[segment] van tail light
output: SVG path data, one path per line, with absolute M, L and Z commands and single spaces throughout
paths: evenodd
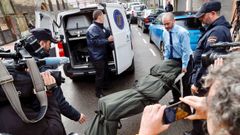
M 60 57 L 64 57 L 65 56 L 64 52 L 63 45 L 62 41 L 59 41 L 58 43 L 59 55 Z
M 149 21 L 150 23 L 149 18 L 145 18 L 144 21 L 145 23 L 149 23 Z

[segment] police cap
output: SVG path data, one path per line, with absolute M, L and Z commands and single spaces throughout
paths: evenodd
M 49 40 L 54 43 L 57 43 L 57 40 L 52 37 L 52 34 L 50 30 L 45 28 L 37 28 L 33 29 L 30 31 L 34 36 L 36 39 L 41 40 Z
M 206 13 L 208 13 L 212 11 L 220 11 L 221 7 L 221 3 L 218 1 L 211 1 L 204 3 L 199 10 L 195 15 L 196 18 L 200 18 L 201 17 Z

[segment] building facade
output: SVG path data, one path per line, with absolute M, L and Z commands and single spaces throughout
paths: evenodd
M 167 1 L 169 1 L 173 4 L 174 8 L 174 11 L 197 11 L 205 1 L 209 1 L 207 0 L 142 0 L 142 2 L 145 2 L 148 6 L 148 7 L 152 8 L 157 7 L 162 7 L 164 8 L 167 3 Z M 231 20 L 231 16 L 230 12 L 232 11 L 233 0 L 228 0 L 230 1 L 224 0 L 218 0 L 222 3 L 222 7 L 221 14 L 225 16 L 229 22 Z
M 0 45 L 4 45 L 5 44 L 16 40 L 20 38 L 26 34 L 29 31 L 28 24 L 35 24 L 35 10 L 46 10 L 52 12 L 57 12 L 68 9 L 67 0 L 0 0 Z

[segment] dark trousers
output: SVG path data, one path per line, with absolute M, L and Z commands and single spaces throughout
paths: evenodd
M 94 61 L 93 64 L 94 67 L 96 72 L 95 81 L 96 92 L 98 93 L 103 91 L 103 89 L 107 87 L 108 75 L 108 69 L 107 60 L 97 60 L 99 61 Z
M 190 57 L 187 68 L 187 74 L 186 72 L 182 79 L 183 87 L 183 97 L 190 95 L 191 95 L 191 87 L 190 82 L 191 74 L 193 67 L 193 62 L 192 57 Z M 181 96 L 180 91 L 175 90 L 172 90 L 172 93 L 174 101 L 177 101 L 175 102 L 179 101 L 179 97 Z M 179 89 L 180 90 L 180 83 L 177 83 L 176 85 Z

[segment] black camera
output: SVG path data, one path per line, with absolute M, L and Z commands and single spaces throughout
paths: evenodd
M 22 39 L 18 42 L 16 43 L 14 48 L 17 53 L 24 48 L 30 55 L 37 57 L 41 57 L 41 58 L 46 56 L 46 52 L 44 50 L 40 45 L 38 40 L 37 39 L 34 35 L 31 34 Z
M 240 46 L 240 42 L 221 42 L 217 43 L 210 45 L 211 50 L 207 52 L 203 54 L 202 54 L 201 58 L 202 62 L 202 65 L 205 67 L 207 67 L 215 62 L 213 61 L 216 60 L 218 58 L 225 58 L 229 56 L 227 55 L 231 52 L 230 49 L 232 47 L 238 47 Z

